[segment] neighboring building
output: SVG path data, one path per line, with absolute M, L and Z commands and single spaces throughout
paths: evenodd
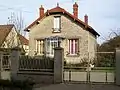
M 15 26 L 11 24 L 7 25 L 0 25 L 0 48 L 12 48 L 16 47 L 20 46 L 18 47 L 23 47 L 23 49 L 25 52 L 29 52 L 27 51 L 29 50 L 26 51 L 26 48 L 27 47 L 28 50 L 28 44 L 28 40 L 26 38 L 19 34 L 18 33 L 16 30 Z M 25 48 L 25 45 L 27 45 L 27 46 Z
M 25 29 L 25 30 L 29 32 L 29 54 L 30 56 L 39 55 L 44 55 L 48 56 L 53 57 L 54 53 L 54 49 L 57 45 L 58 46 L 59 41 L 61 42 L 60 46 L 64 48 L 64 57 L 68 64 L 69 63 L 80 63 L 82 60 L 87 59 L 88 61 L 88 56 L 90 59 L 95 57 L 96 48 L 97 42 L 96 40 L 99 35 L 92 27 L 88 25 L 88 17 L 89 16 L 85 15 L 85 22 L 84 22 L 79 19 L 78 18 L 78 6 L 76 2 L 73 6 L 73 15 L 68 12 L 64 9 L 58 6 L 57 4 L 57 7 L 51 9 L 44 13 L 44 9 L 42 5 L 39 9 L 40 13 L 40 14 L 39 18 L 36 20 Z
M 29 51 L 29 43 L 28 39 L 27 39 L 23 36 L 19 34 L 18 35 L 19 39 L 24 50 L 26 55 L 28 55 Z

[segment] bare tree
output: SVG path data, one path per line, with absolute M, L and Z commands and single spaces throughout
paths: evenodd
M 111 38 L 115 37 L 120 36 L 120 28 L 116 28 L 118 29 L 113 29 L 109 30 L 111 31 L 109 35 L 109 38 Z
M 25 27 L 24 21 L 21 10 L 20 13 L 20 15 L 17 15 L 13 12 L 12 12 L 10 17 L 8 17 L 8 21 L 7 24 L 14 24 L 16 28 L 17 31 L 21 34 L 23 34 L 23 30 Z
M 7 24 L 14 24 L 17 31 L 18 37 L 17 35 L 18 45 L 20 48 L 21 44 L 19 37 L 19 34 L 21 34 L 21 35 L 25 33 L 23 29 L 25 28 L 24 20 L 22 14 L 22 12 L 20 12 L 20 15 L 17 15 L 13 12 L 12 12 L 10 17 L 8 17 L 8 21 Z M 13 38 L 10 40 L 9 40 L 11 43 L 14 42 Z M 12 37 L 14 37 L 13 35 Z

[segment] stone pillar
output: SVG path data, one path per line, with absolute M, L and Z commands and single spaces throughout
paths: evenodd
M 11 49 L 10 59 L 11 61 L 11 79 L 16 79 L 17 78 L 17 74 L 19 67 L 19 62 L 20 52 L 20 48 L 15 48 Z
M 115 71 L 115 81 L 116 85 L 120 85 L 120 49 L 117 48 L 116 51 L 116 58 Z
M 0 53 L 0 79 L 1 77 L 1 73 L 3 69 L 2 68 L 2 56 L 3 54 L 1 50 Z
M 62 83 L 63 81 L 63 76 L 64 62 L 64 49 L 60 47 L 58 47 L 54 49 L 54 83 Z

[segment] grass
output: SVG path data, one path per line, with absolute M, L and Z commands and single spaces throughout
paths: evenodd
M 115 67 L 95 67 L 90 71 L 95 72 L 114 72 L 115 71 Z
M 114 72 L 115 71 L 115 67 L 93 67 L 95 68 L 91 68 L 90 72 Z M 65 71 L 73 71 L 78 72 L 76 71 L 83 72 L 85 72 L 83 71 L 87 72 L 87 67 L 76 67 L 70 66 L 72 67 L 68 66 L 66 66 L 64 67 Z

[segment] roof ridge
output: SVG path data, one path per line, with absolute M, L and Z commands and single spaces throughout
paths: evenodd
M 48 9 L 44 15 L 45 16 L 47 16 L 49 14 L 59 13 L 63 13 L 64 15 L 64 13 L 68 15 L 70 17 L 74 19 L 74 21 L 78 21 L 77 22 L 82 24 L 86 29 L 90 29 L 88 31 L 94 34 L 94 35 L 98 35 L 99 37 L 99 35 L 91 26 L 87 24 L 83 21 L 76 17 L 72 14 L 67 11 L 63 8 L 59 6 L 58 6 L 54 8 L 51 8 L 49 11 Z M 25 31 L 30 31 L 28 29 L 32 27 L 34 24 L 40 20 L 41 20 L 45 17 L 41 18 L 42 19 L 39 18 L 36 20 L 26 28 L 25 27 Z M 91 32 L 91 30 L 92 30 L 92 31 Z
M 1 24 L 0 26 L 14 26 L 14 24 Z

